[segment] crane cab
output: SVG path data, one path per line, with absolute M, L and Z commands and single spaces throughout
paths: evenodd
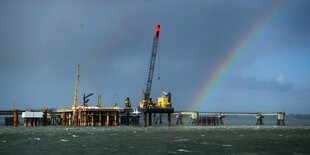
M 163 108 L 172 107 L 171 102 L 171 94 L 170 92 L 168 93 L 163 92 L 162 95 L 162 97 L 160 97 L 157 99 L 157 103 L 156 106 L 159 107 Z
M 170 92 L 168 93 L 163 92 L 161 97 L 157 98 L 157 103 L 155 103 L 153 104 L 151 99 L 149 100 L 144 100 L 140 101 L 139 106 L 141 108 L 150 108 L 154 107 L 159 108 L 170 108 L 172 107 L 171 98 L 171 94 Z

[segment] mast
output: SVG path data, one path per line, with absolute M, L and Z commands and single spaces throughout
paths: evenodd
M 78 87 L 79 73 L 80 66 L 79 64 L 77 70 L 76 74 L 76 78 L 74 92 L 73 109 L 74 108 L 78 105 L 76 105 L 77 101 L 77 95 Z

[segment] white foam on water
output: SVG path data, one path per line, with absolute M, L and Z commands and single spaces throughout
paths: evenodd
M 65 142 L 70 141 L 65 139 L 60 139 L 60 141 Z
M 134 131 L 134 134 L 136 134 L 136 131 Z
M 77 138 L 75 137 L 80 137 L 76 135 L 72 135 L 72 137 Z
M 64 129 L 67 131 L 70 129 L 68 128 Z
M 177 139 L 179 140 L 175 140 L 172 142 L 177 142 L 188 141 L 190 139 Z
M 178 149 L 179 152 L 191 152 L 188 150 L 182 149 Z
M 233 145 L 228 144 L 224 144 L 221 146 L 227 147 L 231 147 Z
M 8 141 L 4 140 L 1 142 L 5 143 Z
M 201 137 L 204 137 L 206 135 L 201 135 Z
M 38 141 L 42 139 L 40 138 L 34 138 L 34 140 L 38 140 Z

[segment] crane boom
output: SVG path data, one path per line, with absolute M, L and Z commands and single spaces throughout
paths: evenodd
M 144 100 L 149 100 L 150 98 L 151 90 L 152 86 L 153 76 L 155 66 L 155 62 L 158 48 L 159 40 L 160 26 L 158 23 L 156 26 L 156 29 L 154 33 L 154 37 L 153 42 L 151 54 L 150 64 L 148 70 L 147 83 L 146 81 L 144 92 L 143 90 Z
M 74 92 L 73 109 L 74 108 L 76 108 L 77 104 L 76 106 L 77 100 L 77 94 L 78 88 L 79 74 L 80 65 L 79 64 L 77 70 L 76 74 L 76 78 Z

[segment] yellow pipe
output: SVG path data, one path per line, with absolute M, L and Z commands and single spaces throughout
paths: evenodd
M 99 107 L 100 109 L 101 105 L 101 95 L 98 95 L 98 102 L 97 107 Z

